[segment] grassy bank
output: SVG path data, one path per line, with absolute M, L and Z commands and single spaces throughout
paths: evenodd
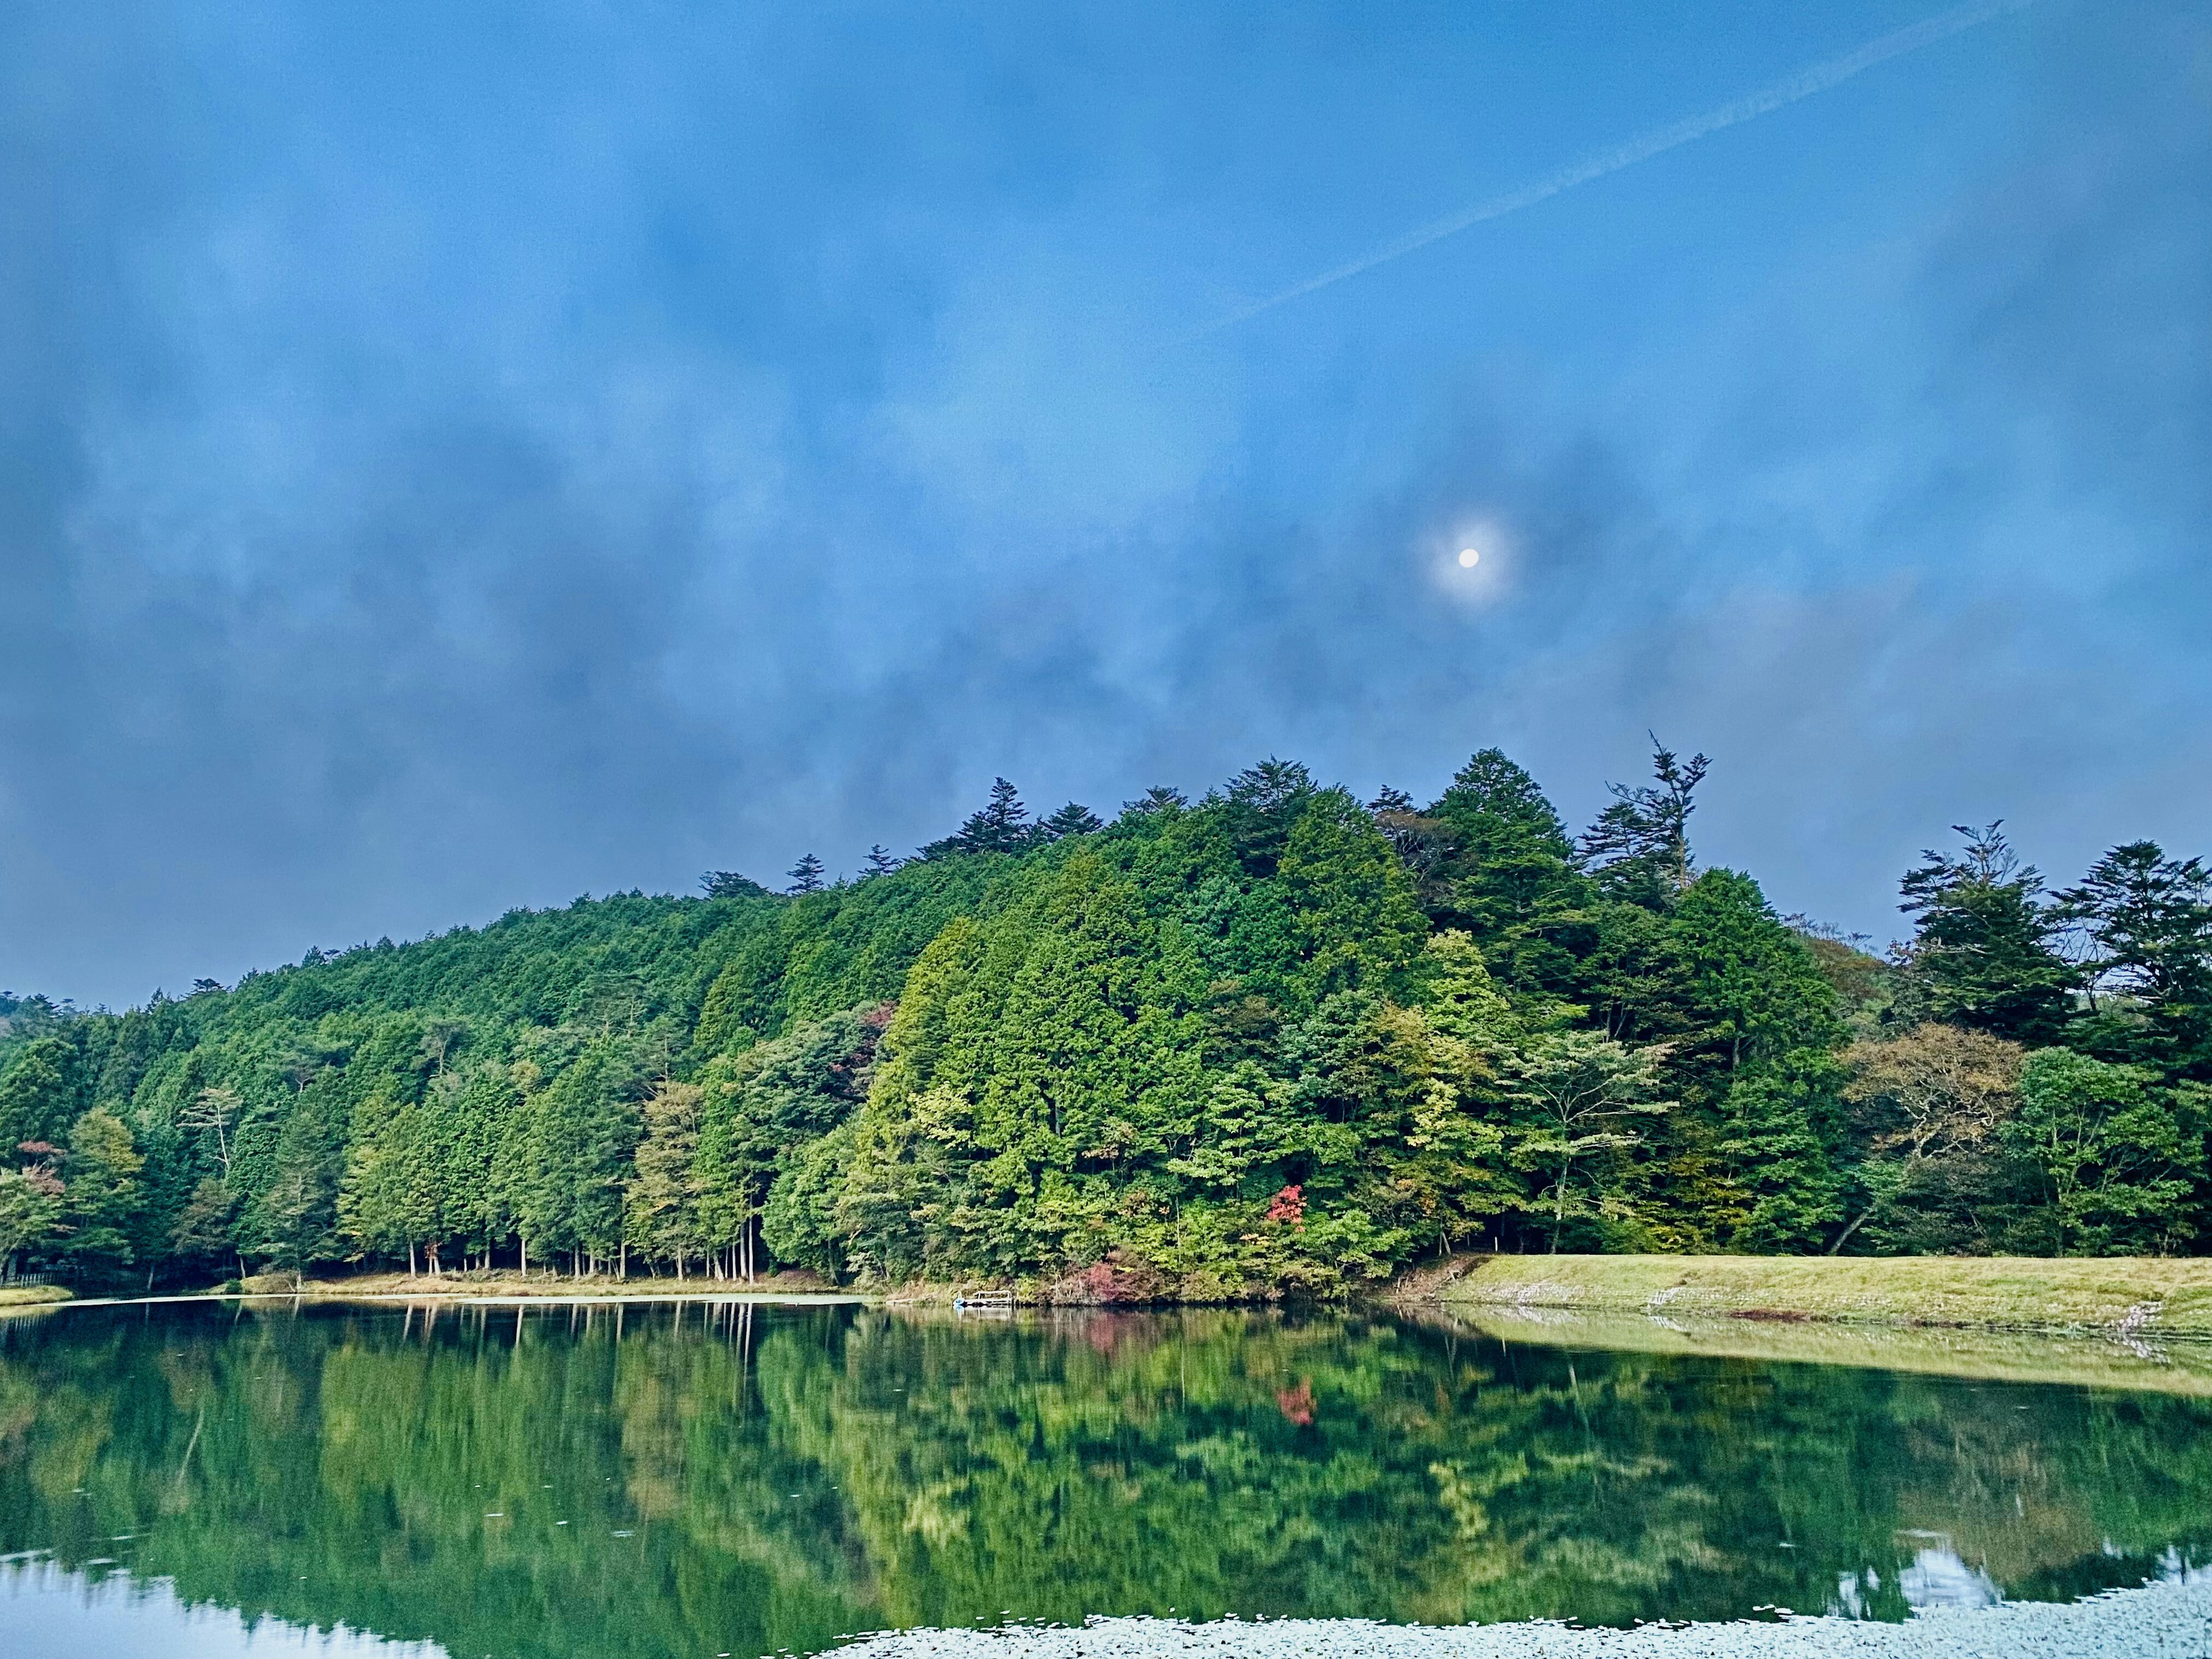
M 814 1295 L 836 1291 L 812 1273 L 799 1272 L 765 1276 L 750 1284 L 690 1275 L 680 1280 L 672 1276 L 591 1274 L 580 1276 L 535 1272 L 526 1276 L 510 1271 L 435 1273 L 375 1273 L 307 1279 L 294 1291 L 290 1279 L 250 1279 L 239 1288 L 251 1293 L 295 1293 L 311 1298 L 346 1299 L 499 1298 L 572 1300 L 622 1298 L 644 1300 L 755 1295 L 777 1297 Z
M 11 1285 L 0 1287 L 0 1311 L 49 1305 L 71 1299 L 71 1292 L 64 1287 L 45 1285 Z
M 2212 1343 L 2040 1331 L 1704 1318 L 1685 1320 L 1627 1314 L 1588 1314 L 1545 1308 L 1440 1303 L 1407 1310 L 1409 1318 L 1460 1334 L 1556 1347 L 1879 1369 L 1988 1382 L 2129 1389 L 2212 1399 Z
M 1784 1322 L 1808 1322 L 2123 1334 L 2140 1338 L 2212 1338 L 2212 1259 L 2131 1258 L 2093 1259 L 1914 1257 L 1898 1258 L 1468 1255 L 1408 1277 L 1397 1286 L 1398 1300 L 1447 1306 L 1571 1310 L 1583 1313 Z

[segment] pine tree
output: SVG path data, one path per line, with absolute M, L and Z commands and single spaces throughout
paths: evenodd
M 1037 838 L 1047 842 L 1094 833 L 1104 828 L 1103 820 L 1085 806 L 1071 800 L 1036 824 Z
M 1901 881 L 1902 910 L 1916 918 L 1917 932 L 1907 954 L 1908 978 L 1932 1017 L 2034 1046 L 2055 1041 L 2066 1018 L 2076 971 L 2055 951 L 2051 942 L 2064 925 L 2062 915 L 2045 901 L 2039 872 L 2021 863 L 2002 834 L 2001 822 L 1979 830 L 1954 826 L 1966 843 L 1963 857 L 1928 850 Z
M 705 896 L 713 899 L 742 898 L 767 896 L 768 890 L 752 879 L 733 871 L 709 871 L 701 876 L 699 884 Z
M 820 891 L 825 884 L 823 878 L 824 868 L 823 861 L 813 853 L 810 852 L 802 856 L 788 872 L 792 881 L 786 891 L 794 895 L 804 895 Z
M 1685 763 L 1654 737 L 1653 741 L 1654 783 L 1644 786 L 1607 785 L 1614 799 L 1581 839 L 1581 857 L 1594 866 L 1601 884 L 1616 896 L 1662 909 L 1689 885 L 1695 870 L 1686 827 L 1694 809 L 1694 792 L 1711 766 L 1702 753 Z

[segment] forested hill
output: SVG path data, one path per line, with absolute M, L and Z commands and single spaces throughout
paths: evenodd
M 2203 1250 L 2212 1241 L 2204 1146 L 2212 1059 L 2212 908 L 2202 866 L 2131 842 L 2055 894 L 1992 828 L 1906 872 L 1900 887 L 1914 937 L 1887 961 L 1778 918 L 1750 875 L 1698 866 L 1688 830 L 1705 761 L 1657 752 L 1654 775 L 1572 837 L 1529 775 L 1492 750 L 1425 806 L 1394 790 L 1367 804 L 1271 760 L 1194 802 L 1155 789 L 1107 823 L 1075 805 L 1035 822 L 1006 784 L 951 837 L 832 885 L 810 856 L 783 895 L 716 872 L 701 899 L 616 895 L 410 944 L 364 945 L 114 1016 L 0 998 L 0 1257 L 87 1284 L 208 1284 L 266 1265 L 611 1262 L 740 1275 L 795 1265 L 842 1280 L 1018 1279 L 1087 1298 L 1335 1292 L 1452 1246 L 1620 1250 L 2133 1252 Z

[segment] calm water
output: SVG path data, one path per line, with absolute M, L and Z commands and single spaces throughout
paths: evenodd
M 1591 1623 L 1742 1616 L 1773 1606 L 1902 1618 L 1916 1605 L 2010 1596 L 2066 1598 L 2204 1560 L 2212 1540 L 2212 1403 L 2150 1394 L 1974 1383 L 1856 1369 L 1578 1352 L 1470 1339 L 1387 1322 L 1211 1312 L 961 1323 L 847 1307 L 405 1311 L 203 1306 L 64 1312 L 0 1324 L 0 1654 L 189 1656 L 291 1650 L 304 1627 L 343 1630 L 337 1650 L 433 1642 L 454 1656 L 740 1656 L 815 1650 L 864 1628 L 1121 1613 L 1360 1615 L 1426 1623 L 1569 1615 Z

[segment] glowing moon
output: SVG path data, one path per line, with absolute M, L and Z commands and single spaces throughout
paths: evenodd
M 1480 555 L 1475 548 L 1468 547 L 1462 550 L 1457 556 L 1457 562 L 1462 568 L 1474 568 L 1480 562 Z

